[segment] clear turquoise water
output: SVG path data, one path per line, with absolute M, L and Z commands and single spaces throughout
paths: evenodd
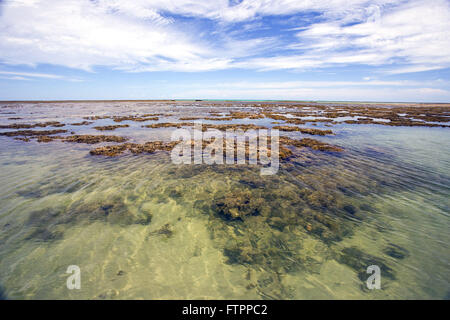
M 342 146 L 346 151 L 338 155 L 303 150 L 298 158 L 283 164 L 277 176 L 260 177 L 258 167 L 234 166 L 173 165 L 167 153 L 160 152 L 150 155 L 126 155 L 116 158 L 92 157 L 89 152 L 94 146 L 58 142 L 44 143 L 18 141 L 0 136 L 0 285 L 3 297 L 11 299 L 440 299 L 449 298 L 449 265 L 450 133 L 446 128 L 419 128 L 337 124 L 331 128 L 337 135 L 316 139 Z M 87 115 L 146 113 L 170 113 L 158 122 L 174 121 L 180 116 L 199 115 L 218 108 L 184 104 L 116 103 L 67 103 L 14 106 L 1 108 L 1 123 L 45 121 L 77 122 Z M 125 122 L 131 125 L 106 134 L 126 136 L 132 141 L 169 140 L 172 128 L 156 129 L 140 128 L 143 123 Z M 239 221 L 225 220 L 221 214 L 217 204 L 241 197 L 252 199 L 247 205 L 258 210 L 258 214 Z M 360 269 L 369 263 L 381 263 L 381 290 L 367 290 Z M 81 270 L 81 290 L 69 290 L 66 286 L 68 265 L 78 265 Z M 78 133 L 100 134 L 93 126 L 65 127 Z M 237 123 L 271 124 L 269 120 L 232 120 Z M 98 120 L 95 125 L 112 124 L 112 120 Z M 8 117 L 17 116 L 25 120 L 7 121 Z M 290 137 L 304 137 L 298 133 Z

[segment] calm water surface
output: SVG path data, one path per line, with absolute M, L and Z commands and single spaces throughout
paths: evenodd
M 330 127 L 337 135 L 316 139 L 344 147 L 343 154 L 331 154 L 304 149 L 299 157 L 282 164 L 278 175 L 261 177 L 256 166 L 239 166 L 173 165 L 167 152 L 136 155 L 128 154 L 115 158 L 89 156 L 89 150 L 97 146 L 57 142 L 43 143 L 19 141 L 0 135 L 0 288 L 3 298 L 19 299 L 442 299 L 450 297 L 449 201 L 450 197 L 450 130 L 446 128 L 394 127 L 375 125 L 349 125 L 340 123 Z M 85 116 L 163 113 L 158 121 L 126 122 L 130 127 L 102 133 L 91 128 L 96 125 L 116 124 L 110 119 L 99 120 L 88 126 L 66 126 L 61 128 L 83 134 L 111 134 L 128 137 L 134 142 L 157 140 L 169 141 L 172 128 L 156 129 L 141 128 L 143 124 L 159 122 L 177 122 L 180 116 L 207 115 L 209 111 L 254 110 L 243 106 L 210 107 L 193 103 L 166 104 L 162 103 L 105 102 L 86 103 L 2 104 L 0 124 L 58 121 L 68 124 L 82 121 Z M 367 265 L 378 264 L 381 269 L 381 290 L 368 290 L 365 284 Z M 81 268 L 81 290 L 68 290 L 66 269 L 71 264 Z M 223 206 L 252 211 L 244 220 L 228 220 L 220 213 Z M 237 119 L 220 123 L 251 123 L 271 126 L 272 119 Z M 293 132 L 292 138 L 308 137 Z M 10 116 L 24 119 L 11 121 Z

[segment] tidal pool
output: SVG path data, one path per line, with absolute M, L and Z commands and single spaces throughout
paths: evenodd
M 0 296 L 6 299 L 449 299 L 450 262 L 449 209 L 450 189 L 450 131 L 449 127 L 396 126 L 318 122 L 301 125 L 306 128 L 331 129 L 334 134 L 312 138 L 341 147 L 343 152 L 322 152 L 307 148 L 293 149 L 294 157 L 281 161 L 279 173 L 271 176 L 260 176 L 260 167 L 249 165 L 174 165 L 167 151 L 139 154 L 125 153 L 115 157 L 94 156 L 89 153 L 93 148 L 111 143 L 90 144 L 55 141 L 40 143 L 35 140 L 25 141 L 0 135 Z M 54 121 L 63 122 L 64 135 L 112 135 L 126 137 L 129 142 L 170 141 L 172 127 L 152 129 L 143 126 L 156 123 L 182 122 L 181 117 L 226 117 L 230 110 L 258 114 L 273 110 L 291 120 L 294 113 L 288 103 L 262 107 L 256 103 L 160 102 L 105 102 L 0 103 L 0 126 L 15 123 L 32 124 Z M 285 121 L 266 116 L 256 119 L 246 117 L 229 120 L 204 120 L 211 124 L 252 124 L 271 127 Z M 79 266 L 81 273 L 81 289 L 68 290 L 66 269 L 71 265 Z M 367 268 L 375 264 L 381 269 L 381 289 L 367 289 Z M 113 117 L 145 114 L 159 119 L 141 121 L 125 120 L 118 123 Z M 311 136 L 296 132 L 280 132 L 284 136 L 299 139 Z M 125 125 L 110 131 L 97 131 L 94 126 Z M 313 105 L 295 107 L 309 113 Z M 0 128 L 0 133 L 15 131 Z M 32 130 L 53 130 L 39 127 Z M 95 115 L 100 119 L 87 120 Z M 90 124 L 73 125 L 85 121 Z

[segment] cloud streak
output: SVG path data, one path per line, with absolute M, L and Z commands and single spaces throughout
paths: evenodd
M 354 65 L 384 66 L 387 73 L 406 73 L 450 67 L 450 38 L 446 35 L 450 27 L 450 3 L 444 0 L 419 1 L 367 1 L 363 0 L 301 1 L 267 1 L 245 0 L 236 4 L 226 1 L 187 0 L 167 1 L 79 0 L 23 0 L 4 2 L 0 19 L 0 61 L 10 65 L 28 65 L 51 64 L 91 71 L 97 66 L 104 66 L 127 71 L 205 71 L 237 68 L 263 70 L 275 70 L 292 69 L 301 71 L 333 66 Z M 249 37 L 239 27 L 233 28 L 235 24 L 243 22 L 264 24 L 261 19 L 265 17 L 279 17 L 315 13 L 318 17 L 305 26 L 281 30 L 270 37 L 257 36 Z M 211 20 L 206 29 L 199 33 L 205 26 L 200 23 L 203 19 Z M 179 21 L 191 18 L 188 24 Z M 271 50 L 278 53 L 268 55 Z

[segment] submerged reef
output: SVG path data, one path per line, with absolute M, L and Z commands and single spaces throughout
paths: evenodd
M 368 177 L 363 168 L 353 179 L 349 179 L 350 170 L 343 162 L 342 166 L 328 163 L 325 167 L 317 161 L 302 170 L 294 169 L 288 164 L 283 164 L 279 176 L 260 177 L 257 171 L 248 167 L 236 166 L 227 168 L 223 166 L 187 166 L 173 169 L 178 182 L 174 187 L 181 196 L 176 198 L 179 203 L 193 203 L 194 211 L 204 214 L 209 218 L 208 228 L 214 242 L 223 252 L 225 263 L 245 266 L 248 271 L 248 290 L 253 290 L 262 297 L 289 297 L 290 286 L 279 278 L 287 274 L 300 272 L 317 273 L 324 261 L 333 259 L 353 269 L 364 285 L 367 276 L 366 270 L 369 265 L 376 264 L 380 267 L 387 280 L 392 281 L 396 279 L 394 267 L 389 259 L 371 254 L 367 254 L 356 248 L 342 248 L 342 240 L 351 237 L 359 224 L 366 219 L 372 209 L 367 203 L 363 195 L 369 195 L 385 187 L 384 183 Z M 211 180 L 221 177 L 227 173 L 227 183 L 218 189 L 207 185 L 202 188 L 202 192 L 194 190 L 188 191 L 191 181 L 204 181 L 206 176 Z M 389 245 L 385 250 L 385 254 L 391 256 L 395 255 L 400 259 L 403 255 L 397 247 Z M 179 185 L 185 185 L 185 190 L 179 190 Z M 367 181 L 367 185 L 361 185 L 360 180 Z M 165 187 L 166 194 L 172 189 Z M 354 197 L 355 193 L 361 197 Z
M 389 256 L 396 259 L 403 259 L 408 257 L 409 255 L 409 251 L 395 244 L 391 243 L 390 242 L 386 248 L 384 248 L 383 253 L 384 253 Z
M 228 188 L 215 190 L 210 199 L 197 195 L 191 198 L 195 199 L 194 208 L 209 217 L 208 228 L 211 232 L 212 239 L 223 252 L 225 263 L 242 265 L 248 268 L 250 276 L 248 290 L 256 290 L 260 296 L 287 297 L 289 290 L 278 277 L 283 274 L 295 272 L 316 272 L 324 261 L 304 247 L 303 239 L 311 236 L 319 240 L 316 246 L 323 256 L 333 257 L 332 245 L 352 235 L 355 222 L 344 217 L 349 215 L 341 206 L 345 203 L 342 195 L 332 189 L 322 192 L 292 184 L 285 175 L 265 178 L 260 176 L 254 170 L 243 169 L 227 172 L 233 182 Z M 327 205 L 316 209 L 316 198 L 327 199 Z
M 348 266 L 357 272 L 358 276 L 361 281 L 365 281 L 368 277 L 368 275 L 366 271 L 368 266 L 376 265 L 380 268 L 382 276 L 394 281 L 396 278 L 395 272 L 389 267 L 384 259 L 376 257 L 364 252 L 356 247 L 349 247 L 343 249 L 339 255 L 337 259 L 339 262 Z

